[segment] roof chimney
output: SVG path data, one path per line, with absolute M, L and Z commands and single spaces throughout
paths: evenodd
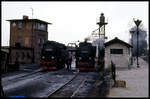
M 23 20 L 27 20 L 28 18 L 28 16 L 24 15 L 23 16 Z

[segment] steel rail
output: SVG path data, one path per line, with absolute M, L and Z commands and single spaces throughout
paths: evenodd
M 20 76 L 21 77 L 16 77 L 12 79 L 6 81 L 15 81 L 21 78 L 27 77 L 35 74 L 40 73 L 40 71 L 35 71 L 37 72 L 34 72 Z M 44 72 L 43 74 L 45 74 Z M 40 75 L 42 75 L 41 73 Z
M 14 79 L 6 80 L 7 81 L 15 81 L 21 78 L 27 77 L 33 75 L 34 75 L 41 72 L 42 71 L 44 70 L 42 69 L 38 69 L 40 70 L 34 71 L 32 72 L 18 77 L 12 78 Z M 49 72 L 45 72 L 44 73 L 37 75 L 39 76 L 47 73 Z M 57 72 L 56 70 L 55 72 Z
M 57 92 L 63 88 L 69 83 L 72 81 L 78 76 L 79 72 L 77 72 L 77 74 L 70 80 L 65 83 L 65 84 L 58 88 L 54 91 L 52 93 L 48 94 L 48 97 L 50 97 Z
M 75 97 L 75 96 L 81 87 L 82 87 L 86 80 L 86 76 L 85 78 L 80 85 L 74 92 L 70 97 L 72 98 Z

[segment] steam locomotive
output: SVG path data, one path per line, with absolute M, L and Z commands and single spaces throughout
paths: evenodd
M 76 68 L 80 71 L 94 71 L 95 69 L 95 59 L 96 51 L 96 47 L 92 46 L 92 44 L 87 42 L 81 42 L 80 41 L 79 46 L 76 50 Z
M 64 44 L 53 41 L 48 41 L 44 43 L 43 46 L 41 53 L 41 59 L 40 68 L 44 69 L 55 70 L 60 69 L 65 67 L 66 53 L 67 53 L 66 50 L 66 46 Z

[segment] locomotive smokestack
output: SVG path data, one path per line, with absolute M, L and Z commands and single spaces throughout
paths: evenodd
M 23 20 L 27 20 L 28 18 L 28 16 L 27 15 L 23 15 Z
M 85 38 L 84 41 L 85 42 L 87 43 L 88 39 L 89 38 Z

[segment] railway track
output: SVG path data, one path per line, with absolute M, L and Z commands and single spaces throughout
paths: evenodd
M 85 75 L 81 75 L 81 74 L 79 71 L 73 78 L 60 87 L 53 92 L 48 95 L 48 97 L 52 98 L 56 98 L 61 97 L 70 98 L 75 97 L 75 96 L 83 85 L 85 84 L 83 83 L 87 80 L 86 79 Z
M 29 97 L 47 97 L 49 93 L 50 92 L 54 91 L 54 90 L 62 85 L 67 81 L 71 79 L 73 78 L 71 77 L 74 77 L 76 73 L 75 74 L 71 72 L 67 72 L 65 73 L 64 70 L 59 70 L 57 71 L 51 71 L 41 75 L 38 72 L 38 75 L 36 74 L 29 77 L 23 78 L 25 79 L 20 79 L 19 81 L 11 82 L 13 81 L 9 82 L 4 82 L 3 84 L 5 93 L 9 96 L 15 95 Z M 64 74 L 66 75 L 61 75 L 63 74 L 66 73 Z
M 47 71 L 46 72 L 42 72 L 42 70 L 39 70 L 40 71 L 32 72 L 33 73 L 26 74 L 18 77 L 15 77 L 11 79 L 7 79 L 6 81 L 5 79 L 2 79 L 3 86 L 6 86 L 13 83 L 17 83 L 17 82 L 20 82 L 28 79 L 32 79 L 33 78 L 33 79 L 38 79 L 39 77 L 42 77 L 44 75 L 48 73 L 55 73 L 55 72 L 58 72 L 58 71 L 51 71 L 51 72 L 47 72 Z M 60 70 L 59 71 L 60 71 Z
M 48 72 L 41 69 L 38 70 L 27 74 L 20 75 L 15 77 L 10 77 L 10 80 L 8 76 L 8 79 L 6 78 L 7 79 L 3 78 L 1 79 L 6 82 L 7 80 L 7 82 L 11 82 L 12 81 L 13 82 L 21 80 L 27 77 L 31 77 L 38 76 L 48 73 Z M 52 71 L 50 72 L 54 73 L 62 70 L 57 70 L 59 71 Z
M 14 77 L 10 79 L 6 79 L 5 81 L 5 77 L 4 79 L 5 83 L 7 81 L 8 82 L 13 82 L 21 80 L 27 77 L 30 77 L 31 75 L 31 77 L 35 75 L 37 76 L 45 74 L 46 73 L 42 73 L 39 71 L 35 71 L 37 72 L 34 72 L 22 75 L 18 77 Z

